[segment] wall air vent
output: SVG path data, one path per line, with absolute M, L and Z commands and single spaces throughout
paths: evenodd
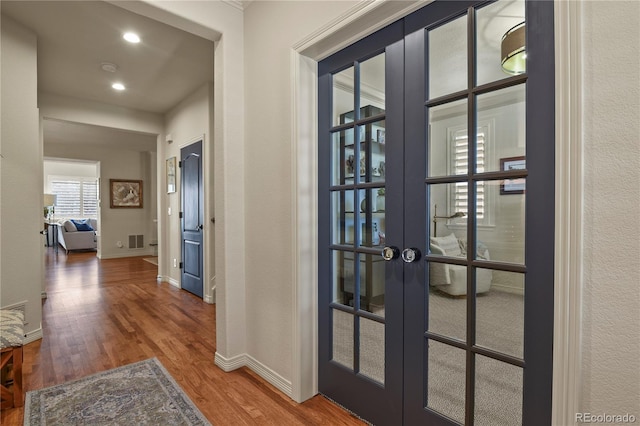
M 143 235 L 129 235 L 129 248 L 132 249 L 144 248 L 144 242 Z

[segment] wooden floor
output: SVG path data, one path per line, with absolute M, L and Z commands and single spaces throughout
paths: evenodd
M 215 322 L 215 307 L 186 292 L 156 281 L 157 267 L 139 257 L 107 260 L 98 260 L 94 253 L 74 252 L 66 256 L 63 249 L 56 255 L 48 248 L 45 267 L 47 299 L 43 301 L 43 339 L 24 346 L 24 392 L 50 386 L 156 356 L 205 416 L 215 426 L 238 425 L 363 425 L 361 421 L 319 395 L 301 404 L 297 404 L 246 367 L 226 373 L 213 364 L 216 347 Z M 1 425 L 22 425 L 24 408 L 2 410 Z

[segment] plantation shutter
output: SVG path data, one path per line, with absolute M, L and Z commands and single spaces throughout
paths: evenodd
M 82 196 L 83 216 L 96 217 L 98 212 L 97 187 L 97 181 L 82 181 Z
M 55 210 L 55 215 L 57 216 L 78 217 L 82 215 L 81 194 L 81 182 L 77 181 L 67 181 L 57 180 L 51 182 L 51 192 L 57 195 Z
M 60 178 L 52 178 L 50 181 L 50 187 L 51 193 L 56 194 L 57 198 L 55 208 L 55 216 L 60 217 L 91 217 L 95 218 L 98 214 L 98 187 L 95 178 Z
M 461 130 L 455 133 L 453 144 L 452 166 L 454 174 L 466 174 L 468 169 L 468 136 L 466 130 Z M 463 212 L 467 215 L 469 203 L 467 183 L 456 183 L 452 200 L 452 208 L 451 212 Z M 485 171 L 485 149 L 486 135 L 481 127 L 477 134 L 477 147 L 476 158 L 477 163 L 476 172 L 480 173 Z M 476 211 L 477 219 L 481 220 L 485 218 L 485 186 L 483 182 L 478 182 L 477 187 L 477 202 Z

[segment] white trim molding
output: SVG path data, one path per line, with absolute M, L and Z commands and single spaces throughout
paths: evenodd
M 165 276 L 163 280 L 164 281 L 168 282 L 171 285 L 179 289 L 181 288 L 181 284 L 180 281 L 168 276 Z
M 575 425 L 575 414 L 578 410 L 581 398 L 582 293 L 583 261 L 583 206 L 584 190 L 583 186 L 582 83 L 582 2 L 556 1 L 554 14 L 555 50 L 556 105 L 555 226 L 554 356 L 553 363 L 553 396 L 552 425 Z
M 43 338 L 43 332 L 42 327 L 27 333 L 23 341 L 23 345 L 25 345 L 36 341 Z
M 246 367 L 253 371 L 282 392 L 287 396 L 292 398 L 292 383 L 248 354 L 237 355 L 227 359 L 216 351 L 215 358 L 215 364 L 227 373 L 240 368 Z
M 296 402 L 303 402 L 317 393 L 317 275 L 317 126 L 317 62 L 303 56 L 293 49 L 291 53 L 292 80 L 292 103 L 293 119 L 291 156 L 293 160 L 291 166 L 292 185 L 291 192 L 292 217 L 295 224 L 291 242 L 295 259 L 292 270 L 293 294 L 293 317 L 292 326 L 293 344 L 292 397 Z

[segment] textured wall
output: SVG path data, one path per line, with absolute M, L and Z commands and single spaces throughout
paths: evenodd
M 640 2 L 592 1 L 584 3 L 584 86 L 585 200 L 584 209 L 585 227 L 583 353 L 583 411 L 594 413 L 624 414 L 629 412 L 640 418 L 640 223 L 638 212 L 640 205 L 640 92 L 639 30 Z

